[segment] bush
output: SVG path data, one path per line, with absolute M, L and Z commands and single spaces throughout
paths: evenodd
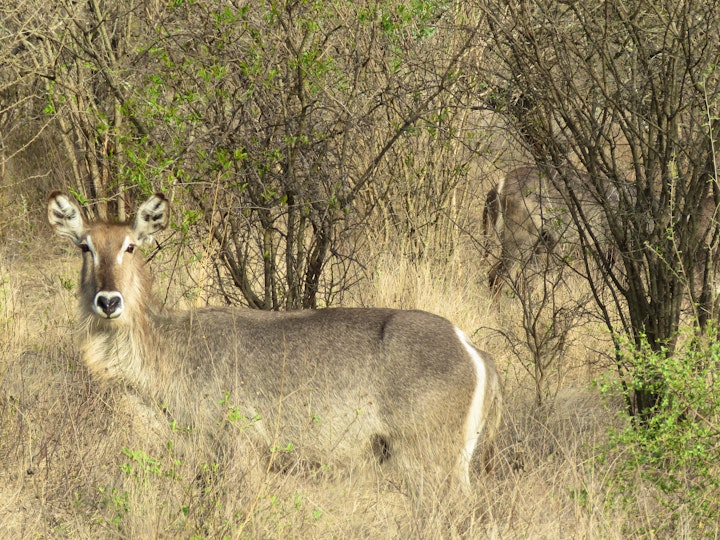
M 660 396 L 658 404 L 646 421 L 627 422 L 626 428 L 611 432 L 609 454 L 617 454 L 619 466 L 614 469 L 616 493 L 609 500 L 627 503 L 629 508 L 638 508 L 635 499 L 644 488 L 653 492 L 657 501 L 669 510 L 667 523 L 660 526 L 671 531 L 647 530 L 644 534 L 679 532 L 678 528 L 690 529 L 690 537 L 717 537 L 720 518 L 720 422 L 720 345 L 717 325 L 712 325 L 704 332 L 688 329 L 681 333 L 676 350 L 671 355 L 665 348 L 654 352 L 644 340 L 640 347 L 627 346 L 625 359 L 633 376 L 628 391 L 649 390 Z M 608 383 L 600 386 L 608 395 L 620 389 L 619 384 Z

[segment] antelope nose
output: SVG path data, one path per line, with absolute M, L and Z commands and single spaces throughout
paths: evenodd
M 93 309 L 99 316 L 110 318 L 116 318 L 123 312 L 123 303 L 122 296 L 116 292 L 100 292 L 96 295 Z

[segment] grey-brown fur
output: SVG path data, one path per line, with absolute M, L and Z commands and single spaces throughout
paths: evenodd
M 218 439 L 229 433 L 269 456 L 279 448 L 296 461 L 319 464 L 349 464 L 384 463 L 420 476 L 452 477 L 467 487 L 469 462 L 479 437 L 491 444 L 498 425 L 501 395 L 492 357 L 475 349 L 449 321 L 426 312 L 385 309 L 331 309 L 282 313 L 230 308 L 211 308 L 180 312 L 166 312 L 151 302 L 151 277 L 139 250 L 131 249 L 167 226 L 168 202 L 158 194 L 141 206 L 134 225 L 85 224 L 77 207 L 66 197 L 54 192 L 49 199 L 48 218 L 55 230 L 84 249 L 81 277 L 81 311 L 88 332 L 83 355 L 90 371 L 100 381 L 125 384 L 144 399 L 162 405 L 180 426 L 188 426 Z
M 588 224 L 596 237 L 602 241 L 608 235 L 603 206 L 608 201 L 617 204 L 617 194 L 611 189 L 604 189 L 601 194 L 595 193 L 589 188 L 592 184 L 586 177 L 573 173 L 566 174 L 572 189 L 572 194 L 566 189 L 557 189 L 565 186 L 562 179 L 552 179 L 537 167 L 528 166 L 515 169 L 506 175 L 500 183 L 489 191 L 486 197 L 483 217 L 486 236 L 494 236 L 500 247 L 500 253 L 488 274 L 490 289 L 499 290 L 502 279 L 509 277 L 514 267 L 519 264 L 527 264 L 537 253 L 552 252 L 560 242 L 577 248 L 580 244 L 577 229 L 569 209 L 568 197 L 576 197 L 582 209 L 582 221 Z

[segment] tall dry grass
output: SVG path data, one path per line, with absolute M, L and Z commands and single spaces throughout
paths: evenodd
M 182 430 L 176 430 L 121 389 L 106 392 L 93 384 L 79 358 L 76 319 L 77 254 L 42 231 L 17 250 L 0 252 L 0 510 L 0 535 L 4 538 L 225 538 L 630 538 L 663 513 L 653 505 L 652 494 L 640 494 L 646 506 L 629 513 L 612 498 L 613 458 L 601 450 L 621 404 L 604 402 L 589 383 L 595 374 L 580 348 L 574 348 L 555 398 L 542 407 L 535 406 L 532 379 L 492 329 L 511 321 L 512 304 L 503 299 L 493 304 L 485 287 L 484 271 L 472 250 L 459 249 L 450 261 L 413 261 L 393 252 L 377 257 L 371 280 L 349 292 L 347 304 L 426 309 L 450 318 L 496 358 L 504 383 L 505 409 L 493 474 L 478 474 L 475 493 L 470 498 L 448 493 L 426 494 L 427 504 L 417 507 L 401 486 L 350 473 L 324 474 L 272 472 L 230 447 L 214 452 L 210 443 Z M 602 342 L 602 335 L 584 337 Z M 167 285 L 160 276 L 159 291 Z

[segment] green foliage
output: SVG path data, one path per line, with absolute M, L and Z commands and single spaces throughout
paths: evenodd
M 234 404 L 230 402 L 230 393 L 226 391 L 224 393 L 223 399 L 218 403 L 223 410 L 224 420 L 227 424 L 233 425 L 242 430 L 250 428 L 257 422 L 261 421 L 260 415 L 256 413 L 251 417 L 245 414 L 242 407 Z
M 70 187 L 69 190 L 71 194 L 77 201 L 80 205 L 85 206 L 89 203 L 88 199 L 83 194 Z
M 168 193 L 186 205 L 214 208 L 199 221 L 216 234 L 201 234 L 223 250 L 217 266 L 226 265 L 247 304 L 263 308 L 310 307 L 331 301 L 353 277 L 355 256 L 344 244 L 350 230 L 367 227 L 377 194 L 384 194 L 406 168 L 394 146 L 409 146 L 405 154 L 423 149 L 421 162 L 440 163 L 435 170 L 420 165 L 408 174 L 419 182 L 434 177 L 444 183 L 444 166 L 458 159 L 448 142 L 460 136 L 466 113 L 454 103 L 462 88 L 459 68 L 460 50 L 471 45 L 451 32 L 459 6 L 446 0 L 384 0 L 368 5 L 322 1 L 225 3 L 202 0 L 173 0 L 144 6 L 144 16 L 138 18 L 134 2 L 102 3 L 90 10 L 77 4 L 77 13 L 56 7 L 47 57 L 56 60 L 34 73 L 44 73 L 40 106 L 54 121 L 72 167 L 70 183 L 92 214 L 114 216 L 156 190 Z M 432 215 L 428 225 L 406 227 L 424 234 L 439 221 Z M 425 152 L 427 135 L 433 138 L 434 152 Z M 456 156 L 452 161 L 438 156 L 438 148 Z
M 103 498 L 102 503 L 110 512 L 107 520 L 121 532 L 129 526 L 137 513 L 144 510 L 137 506 L 139 494 L 156 493 L 157 503 L 162 507 L 170 509 L 182 518 L 176 521 L 177 532 L 199 520 L 203 521 L 205 526 L 209 526 L 213 512 L 222 508 L 223 503 L 220 497 L 224 492 L 218 480 L 223 467 L 216 461 L 195 460 L 192 456 L 185 460 L 178 459 L 174 449 L 174 441 L 169 441 L 166 445 L 166 451 L 152 456 L 142 449 L 121 448 L 126 460 L 119 467 L 125 478 L 122 490 L 112 489 L 111 493 L 102 492 Z M 233 523 L 227 522 L 220 527 L 224 530 Z
M 75 285 L 75 280 L 71 278 L 66 278 L 61 276 L 59 279 L 62 287 L 66 290 L 71 292 L 74 289 Z
M 147 7 L 145 17 L 136 18 L 134 4 L 107 3 L 86 14 L 88 21 L 57 24 L 58 32 L 68 32 L 64 48 L 47 79 L 42 107 L 60 123 L 66 148 L 79 144 L 72 181 L 79 199 L 98 204 L 98 215 L 111 215 L 155 191 L 169 193 L 200 213 L 183 223 L 182 234 L 205 227 L 199 234 L 221 250 L 215 264 L 228 272 L 240 293 L 225 290 L 225 299 L 267 309 L 311 307 L 332 302 L 356 278 L 354 242 L 347 242 L 356 231 L 370 226 L 368 216 L 378 208 L 373 199 L 390 191 L 403 175 L 411 179 L 412 207 L 418 198 L 429 197 L 428 215 L 416 218 L 419 224 L 396 223 L 418 235 L 429 235 L 447 208 L 446 194 L 469 172 L 470 150 L 460 157 L 450 142 L 467 136 L 466 113 L 455 102 L 467 75 L 460 67 L 461 51 L 472 44 L 448 31 L 462 11 L 449 0 L 383 0 L 370 5 L 324 1 L 224 3 L 202 0 L 173 0 Z M 412 166 L 402 162 L 407 154 L 419 156 Z M 424 151 L 432 138 L 433 153 Z
M 122 530 L 122 523 L 131 510 L 131 505 L 129 499 L 129 493 L 123 490 L 119 490 L 113 487 L 109 488 L 105 486 L 98 488 L 101 504 L 109 509 L 112 517 L 109 518 L 109 522 L 120 531 Z M 76 493 L 76 499 L 80 495 Z
M 379 8 L 361 9 L 359 13 L 360 20 L 366 20 L 375 10 L 379 11 L 380 26 L 387 35 L 395 39 L 399 39 L 404 35 L 410 33 L 414 39 L 423 39 L 433 34 L 436 29 L 436 23 L 451 4 L 444 0 L 413 0 L 399 5 L 388 4 Z
M 632 509 L 635 505 L 632 498 L 638 494 L 637 481 L 645 482 L 659 493 L 659 501 L 673 513 L 671 522 L 689 518 L 693 520 L 695 532 L 699 537 L 714 534 L 710 527 L 720 519 L 720 401 L 720 344 L 717 326 L 711 325 L 704 335 L 696 330 L 687 330 L 681 334 L 676 351 L 670 355 L 666 349 L 654 352 L 645 339 L 639 347 L 625 346 L 625 361 L 632 376 L 627 387 L 633 391 L 648 390 L 659 394 L 660 401 L 645 422 L 628 422 L 627 428 L 611 432 L 610 447 L 621 455 L 616 474 L 618 494 Z M 606 394 L 622 392 L 618 384 L 607 383 L 600 386 Z M 681 517 L 679 508 L 685 515 Z
M 131 477 L 141 477 L 153 476 L 175 478 L 177 469 L 180 465 L 180 461 L 176 459 L 170 459 L 156 458 L 149 456 L 144 450 L 132 450 L 128 448 L 123 448 L 122 452 L 129 460 L 121 466 L 122 472 Z

